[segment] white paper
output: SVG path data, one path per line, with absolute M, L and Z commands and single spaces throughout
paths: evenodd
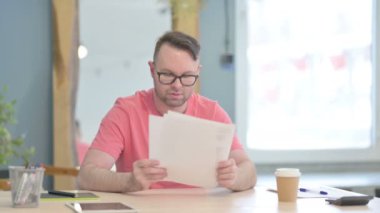
M 235 128 L 233 124 L 226 124 L 197 118 L 178 113 L 170 112 L 163 117 L 150 116 L 149 123 L 149 139 L 150 143 L 149 154 L 150 158 L 159 160 L 162 166 L 167 168 L 168 176 L 166 180 L 173 181 L 185 184 L 199 186 L 209 188 L 217 186 L 216 173 L 217 163 L 222 160 L 227 160 L 229 153 L 234 133 Z
M 344 190 L 327 186 L 310 186 L 304 187 L 306 186 L 302 186 L 299 188 L 303 188 L 308 190 L 304 192 L 298 190 L 297 198 L 337 198 L 345 196 L 363 196 L 363 194 L 358 193 Z M 277 193 L 277 189 L 275 187 L 271 187 L 267 189 L 270 191 Z M 319 193 L 322 191 L 326 193 L 323 194 Z
M 304 188 L 308 190 L 305 192 L 298 192 L 298 198 L 315 198 L 319 197 L 332 198 L 337 198 L 345 196 L 363 196 L 363 194 L 361 194 L 354 192 L 344 190 L 327 186 L 316 186 L 302 187 L 302 186 L 299 188 Z M 326 193 L 327 194 L 321 194 L 320 192 L 322 191 Z

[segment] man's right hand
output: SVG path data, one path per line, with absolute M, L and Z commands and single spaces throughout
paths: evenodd
M 132 175 L 134 179 L 135 182 L 141 186 L 141 190 L 145 190 L 149 189 L 150 185 L 153 183 L 163 180 L 167 175 L 167 173 L 166 168 L 160 167 L 159 164 L 160 164 L 158 160 L 155 160 L 145 159 L 143 160 L 139 160 L 134 162 L 133 165 L 133 170 Z
M 146 159 L 133 162 L 133 171 L 129 172 L 116 172 L 110 171 L 111 167 L 115 164 L 115 159 L 110 155 L 96 149 L 89 149 L 83 162 L 80 169 L 78 180 L 79 187 L 82 189 L 99 191 L 114 192 L 132 192 L 149 189 L 150 185 L 155 182 L 163 180 L 167 176 L 167 172 L 166 168 L 161 167 L 159 161 Z

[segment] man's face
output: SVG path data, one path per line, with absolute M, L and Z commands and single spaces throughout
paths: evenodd
M 176 76 L 191 75 L 199 75 L 200 67 L 199 60 L 195 61 L 188 52 L 178 49 L 167 44 L 163 44 L 160 49 L 155 60 L 154 65 L 151 61 L 149 64 L 151 69 L 151 73 L 154 80 L 154 85 L 156 94 L 162 104 L 164 104 L 169 108 L 174 108 L 183 106 L 189 98 L 193 92 L 194 86 L 183 86 L 178 78 L 172 83 L 167 85 L 160 83 L 159 78 L 157 72 L 168 74 L 172 74 Z

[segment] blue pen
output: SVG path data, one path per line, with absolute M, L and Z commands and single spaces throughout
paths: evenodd
M 316 192 L 322 195 L 326 195 L 329 193 L 325 191 L 320 190 L 322 191 L 315 191 L 304 188 L 300 188 L 299 191 L 304 192 Z

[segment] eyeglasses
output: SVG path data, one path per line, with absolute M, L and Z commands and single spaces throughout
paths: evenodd
M 177 78 L 178 78 L 183 86 L 193 86 L 198 78 L 200 76 L 198 75 L 194 75 L 186 74 L 179 76 L 177 76 L 171 73 L 163 72 L 157 72 L 158 78 L 160 83 L 165 85 L 169 85 L 175 82 Z

